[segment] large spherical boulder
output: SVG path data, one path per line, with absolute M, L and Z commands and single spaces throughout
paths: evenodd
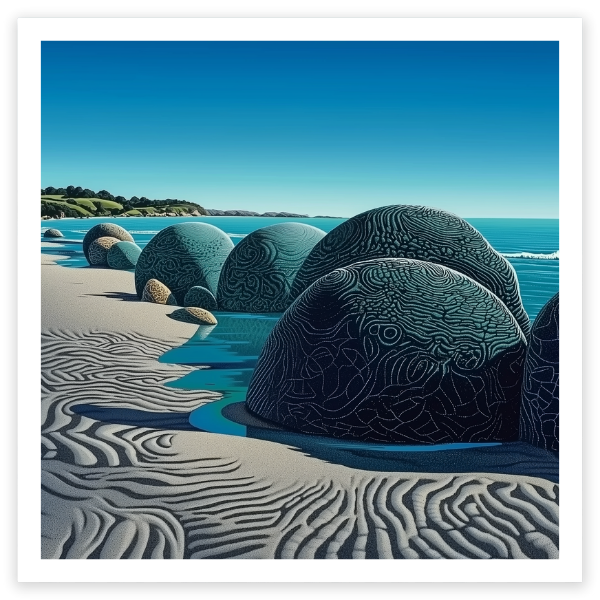
M 520 438 L 536 446 L 558 453 L 559 449 L 559 294 L 557 293 L 540 311 L 533 324 L 528 346 L 524 373 L 520 428 Z
M 217 301 L 221 310 L 248 312 L 282 312 L 291 304 L 290 292 L 293 280 L 304 261 L 317 242 L 325 236 L 325 232 L 309 225 L 298 223 L 280 223 L 256 230 L 241 240 L 229 255 L 223 267 L 219 281 Z
M 110 248 L 107 254 L 107 263 L 112 269 L 127 270 L 134 269 L 142 249 L 133 242 L 122 241 L 115 244 Z
M 508 441 L 518 438 L 520 393 L 526 345 L 525 338 L 513 315 L 493 293 L 464 275 L 440 265 L 408 259 L 376 259 L 338 269 L 318 280 L 286 311 L 269 336 L 260 355 L 247 394 L 246 405 L 254 414 L 303 433 L 380 442 L 432 444 L 438 443 Z
M 111 237 L 117 239 L 117 241 L 125 241 L 134 242 L 133 237 L 123 228 L 113 223 L 101 223 L 91 228 L 86 234 L 83 240 L 83 251 L 89 263 L 89 248 L 94 240 L 103 237 Z
M 526 336 L 530 331 L 529 319 L 522 305 L 516 273 L 508 261 L 492 248 L 482 235 L 464 220 L 450 213 L 429 207 L 400 205 L 374 209 L 358 215 L 337 226 L 316 245 L 304 262 L 293 283 L 291 295 L 294 299 L 317 279 L 338 268 L 363 260 L 398 257 L 427 261 L 443 265 L 467 275 L 491 291 L 503 301 L 515 317 Z
M 213 294 L 207 289 L 202 286 L 194 286 L 189 289 L 184 298 L 184 307 L 199 307 L 210 311 L 217 310 L 217 302 Z
M 118 239 L 106 236 L 108 237 L 101 237 L 93 240 L 88 249 L 88 261 L 91 266 L 108 266 L 107 257 L 111 247 L 118 243 Z
M 223 231 L 209 224 L 196 222 L 178 224 L 167 227 L 154 236 L 142 251 L 136 265 L 135 282 L 137 294 L 141 295 L 147 281 L 152 278 L 160 280 L 173 292 L 178 304 L 183 305 L 185 295 L 192 286 L 203 286 L 216 295 L 218 281 L 222 266 L 233 247 L 232 241 Z
M 52 228 L 48 229 L 44 232 L 44 237 L 49 238 L 57 238 L 64 237 L 64 235 L 59 230 Z

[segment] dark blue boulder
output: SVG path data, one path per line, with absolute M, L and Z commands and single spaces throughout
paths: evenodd
M 334 270 L 362 260 L 399 257 L 427 261 L 443 265 L 465 274 L 488 289 L 502 300 L 515 317 L 525 335 L 529 334 L 530 322 L 522 304 L 516 273 L 508 261 L 492 248 L 482 235 L 464 220 L 448 212 L 428 207 L 405 205 L 397 205 L 373 209 L 349 219 L 332 230 L 315 246 L 296 275 L 291 292 L 292 299 L 298 297 L 308 286 L 321 277 Z
M 334 271 L 316 281 L 287 310 L 271 332 L 260 355 L 247 393 L 246 406 L 258 416 L 303 433 L 379 442 L 434 444 L 438 443 L 510 441 L 518 439 L 521 386 L 526 346 L 523 332 L 506 306 L 490 291 L 463 274 L 434 263 L 407 259 L 379 259 L 356 263 Z
M 534 322 L 529 339 L 524 374 L 520 426 L 520 439 L 538 447 L 558 453 L 559 449 L 559 294 L 557 293 L 541 310 Z

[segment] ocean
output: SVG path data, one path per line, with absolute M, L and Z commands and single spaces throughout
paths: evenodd
M 490 219 L 474 218 L 466 220 L 486 238 L 492 247 L 507 258 L 516 271 L 525 310 L 533 322 L 543 305 L 559 290 L 559 219 Z M 117 218 L 63 219 L 41 222 L 42 242 L 44 231 L 51 227 L 59 229 L 65 237 L 60 246 L 56 244 L 41 249 L 43 253 L 67 255 L 70 259 L 61 263 L 66 266 L 87 267 L 80 244 L 68 241 L 80 242 L 91 227 L 100 222 L 111 222 L 122 226 L 129 231 L 138 245 L 143 248 L 156 233 L 167 226 L 192 220 L 209 223 L 223 230 L 236 244 L 248 233 L 265 226 L 288 221 L 307 223 L 328 232 L 346 219 L 314 218 L 300 219 L 253 217 L 123 217 Z

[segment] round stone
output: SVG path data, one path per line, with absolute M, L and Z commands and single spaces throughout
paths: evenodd
M 509 441 L 518 439 L 520 398 L 526 342 L 518 323 L 502 302 L 486 288 L 461 273 L 433 263 L 407 259 L 376 259 L 337 269 L 313 283 L 282 316 L 267 339 L 250 383 L 246 401 L 249 411 L 295 431 L 339 438 L 394 443 L 437 444 L 441 443 Z
M 231 240 L 223 231 L 209 224 L 196 222 L 172 225 L 162 230 L 152 238 L 142 251 L 137 262 L 135 276 L 136 294 L 141 295 L 147 281 L 152 278 L 162 281 L 172 292 L 180 305 L 184 304 L 185 295 L 192 286 L 201 286 L 206 288 L 215 296 L 222 266 L 233 247 Z
M 213 294 L 207 289 L 201 286 L 193 286 L 187 292 L 184 299 L 184 307 L 200 307 L 210 311 L 217 310 L 217 302 Z
M 62 233 L 59 230 L 52 228 L 48 229 L 44 232 L 44 237 L 53 238 L 57 238 L 64 237 Z
M 91 266 L 107 266 L 107 255 L 112 246 L 118 243 L 118 239 L 110 237 L 100 237 L 93 240 L 88 249 L 88 261 Z
M 111 237 L 117 239 L 117 241 L 134 241 L 131 235 L 123 228 L 113 223 L 101 223 L 91 228 L 86 234 L 83 240 L 83 250 L 86 258 L 89 263 L 89 248 L 94 240 L 103 237 Z
M 188 307 L 176 310 L 170 316 L 176 320 L 201 325 L 216 325 L 217 321 L 213 314 L 207 310 L 196 307 Z
M 428 207 L 404 205 L 397 205 L 374 209 L 355 216 L 336 227 L 315 246 L 304 262 L 294 280 L 291 293 L 292 298 L 296 298 L 314 281 L 334 270 L 362 260 L 399 257 L 420 260 L 443 265 L 467 275 L 488 289 L 504 302 L 515 317 L 525 335 L 529 334 L 530 324 L 522 303 L 516 273 L 508 261 L 491 247 L 482 235 L 464 220 L 448 212 Z
M 258 313 L 263 312 L 282 312 L 291 304 L 290 292 L 293 280 L 304 261 L 318 241 L 325 237 L 325 232 L 312 226 L 299 223 L 280 223 L 256 230 L 241 240 L 229 255 L 223 267 L 219 281 L 217 300 L 221 310 Z
M 134 269 L 142 249 L 133 242 L 122 241 L 113 245 L 109 250 L 107 256 L 107 262 L 110 267 L 114 269 L 127 270 Z
M 159 281 L 155 279 L 151 279 L 146 282 L 141 298 L 141 301 L 166 305 L 177 305 L 177 301 L 169 288 Z
M 534 321 L 529 339 L 524 374 L 520 427 L 520 439 L 533 445 L 558 453 L 559 449 L 559 294 L 557 293 L 542 309 Z

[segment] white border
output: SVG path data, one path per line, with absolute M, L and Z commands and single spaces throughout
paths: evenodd
M 18 19 L 18 189 L 19 209 L 18 238 L 19 307 L 27 297 L 27 309 L 19 311 L 18 376 L 19 380 L 18 463 L 19 516 L 18 579 L 22 582 L 100 581 L 129 582 L 308 582 L 488 582 L 581 582 L 582 572 L 581 500 L 582 478 L 581 434 L 582 424 L 581 338 L 582 82 L 582 19 L 514 19 L 280 18 L 176 19 Z M 31 361 L 39 344 L 40 321 L 30 316 L 40 312 L 39 252 L 39 214 L 36 199 L 40 188 L 40 42 L 44 40 L 556 40 L 560 41 L 560 241 L 561 263 L 561 387 L 563 400 L 561 414 L 561 486 L 560 560 L 532 561 L 457 561 L 278 561 L 276 567 L 270 560 L 182 561 L 77 561 L 40 560 L 40 475 L 38 413 L 39 384 L 34 374 L 39 364 L 39 354 Z

